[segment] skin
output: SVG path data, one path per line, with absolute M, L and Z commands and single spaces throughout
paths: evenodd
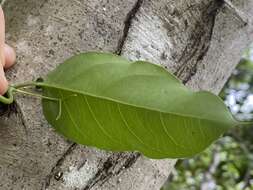
M 6 69 L 12 66 L 15 62 L 16 58 L 15 51 L 10 46 L 5 43 L 5 23 L 4 14 L 2 9 L 0 5 L 0 95 L 1 95 L 5 94 L 8 88 L 8 82 L 5 76 L 4 68 L 5 69 Z

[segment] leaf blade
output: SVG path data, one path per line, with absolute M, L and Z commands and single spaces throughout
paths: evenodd
M 191 156 L 205 149 L 209 144 L 215 140 L 229 128 L 237 124 L 220 99 L 213 95 L 207 92 L 193 92 L 189 90 L 174 76 L 159 66 L 144 62 L 131 62 L 117 56 L 111 54 L 95 53 L 87 53 L 75 57 L 68 60 L 47 76 L 43 86 L 44 95 L 52 97 L 65 98 L 74 94 L 78 95 L 69 99 L 64 102 L 63 115 L 57 122 L 54 117 L 58 109 L 57 103 L 45 100 L 43 100 L 43 108 L 46 119 L 63 135 L 78 143 L 114 151 L 140 151 L 145 155 L 152 158 L 174 158 Z M 75 126 L 66 113 L 69 110 L 74 113 L 74 119 L 77 123 Z M 68 78 L 64 78 L 65 73 L 69 73 Z M 86 135 L 81 135 L 84 130 Z M 61 96 L 56 91 L 61 92 Z

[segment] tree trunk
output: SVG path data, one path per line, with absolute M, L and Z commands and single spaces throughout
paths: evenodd
M 253 36 L 253 27 L 251 18 L 253 18 L 253 0 L 237 0 L 233 6 L 220 0 L 98 0 L 7 0 L 4 6 L 7 28 L 7 41 L 16 48 L 18 57 L 16 66 L 7 72 L 8 78 L 12 83 L 33 80 L 46 74 L 67 58 L 77 53 L 92 50 L 114 52 L 132 60 L 141 59 L 148 60 L 162 65 L 175 74 L 189 87 L 196 90 L 207 90 L 218 93 L 239 61 L 243 51 L 252 40 Z M 172 170 L 175 160 L 151 160 L 136 153 L 111 153 L 75 144 L 66 140 L 56 133 L 49 126 L 43 117 L 40 105 L 40 100 L 19 96 L 9 114 L 0 117 L 0 189 L 49 190 L 108 190 L 158 190 L 162 185 Z

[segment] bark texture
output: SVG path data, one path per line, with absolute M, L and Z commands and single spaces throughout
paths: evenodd
M 91 0 L 7 0 L 4 7 L 7 21 L 8 42 L 16 48 L 18 57 L 17 65 L 6 73 L 11 82 L 33 80 L 45 74 L 67 58 L 79 52 L 94 50 L 114 52 L 133 60 L 140 59 L 148 60 L 163 66 L 178 76 L 186 85 L 196 90 L 202 89 L 218 93 L 221 89 L 242 55 L 242 51 L 253 41 L 253 0 L 239 0 L 231 2 L 236 6 L 230 6 L 221 0 Z M 9 113 L 0 118 L 0 190 L 16 189 L 35 190 L 114 190 L 118 189 L 127 190 L 158 190 L 162 185 L 172 170 L 175 160 L 150 160 L 137 153 L 112 153 L 78 145 L 67 141 L 55 133 L 48 125 L 42 115 L 39 100 L 25 97 L 19 97 Z

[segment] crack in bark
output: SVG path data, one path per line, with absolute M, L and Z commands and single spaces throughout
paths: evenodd
M 124 171 L 131 167 L 137 160 L 140 156 L 140 153 L 113 153 L 104 163 L 102 167 L 101 167 L 93 178 L 89 180 L 88 184 L 82 189 L 85 190 L 89 190 L 96 185 L 100 185 L 101 186 L 106 182 L 112 177 L 119 174 Z
M 77 144 L 76 143 L 72 143 L 66 151 L 58 160 L 55 165 L 51 170 L 48 176 L 47 175 L 44 183 L 43 185 L 42 183 L 42 187 L 41 190 L 47 189 L 50 185 L 51 180 L 56 173 L 59 172 L 59 169 L 62 165 L 66 157 L 72 153 L 73 151 L 77 146 Z
M 115 53 L 119 55 L 121 55 L 123 47 L 129 32 L 130 26 L 131 28 L 133 17 L 134 19 L 136 15 L 142 5 L 144 1 L 145 0 L 137 0 L 134 6 L 129 12 L 126 17 L 125 22 L 124 21 L 125 25 L 123 31 L 123 35 L 120 40 L 119 40 L 117 49 Z
M 192 33 L 187 44 L 178 60 L 179 63 L 181 63 L 179 68 L 175 73 L 178 77 L 182 79 L 183 84 L 187 83 L 196 73 L 198 64 L 203 60 L 209 49 L 213 33 L 213 29 L 215 25 L 215 21 L 217 13 L 224 3 L 225 2 L 217 0 L 215 1 L 210 2 L 209 6 L 205 8 L 206 9 L 202 11 L 202 17 L 201 15 L 202 20 L 196 24 L 196 28 Z M 182 76 L 185 75 L 186 73 L 186 76 Z
M 25 134 L 25 139 L 27 138 L 28 134 L 27 126 L 24 116 L 23 112 L 21 110 L 20 105 L 17 105 L 19 104 L 15 101 L 14 100 L 13 105 L 11 112 L 12 111 L 18 115 L 19 118 L 20 116 L 21 123 L 24 128 Z
M 229 9 L 232 11 L 235 16 L 243 25 L 243 27 L 247 25 L 248 25 L 249 21 L 247 17 L 245 16 L 243 12 L 242 12 L 235 6 L 234 5 L 231 1 L 232 0 L 221 0 L 219 1 L 223 1 L 224 5 Z

